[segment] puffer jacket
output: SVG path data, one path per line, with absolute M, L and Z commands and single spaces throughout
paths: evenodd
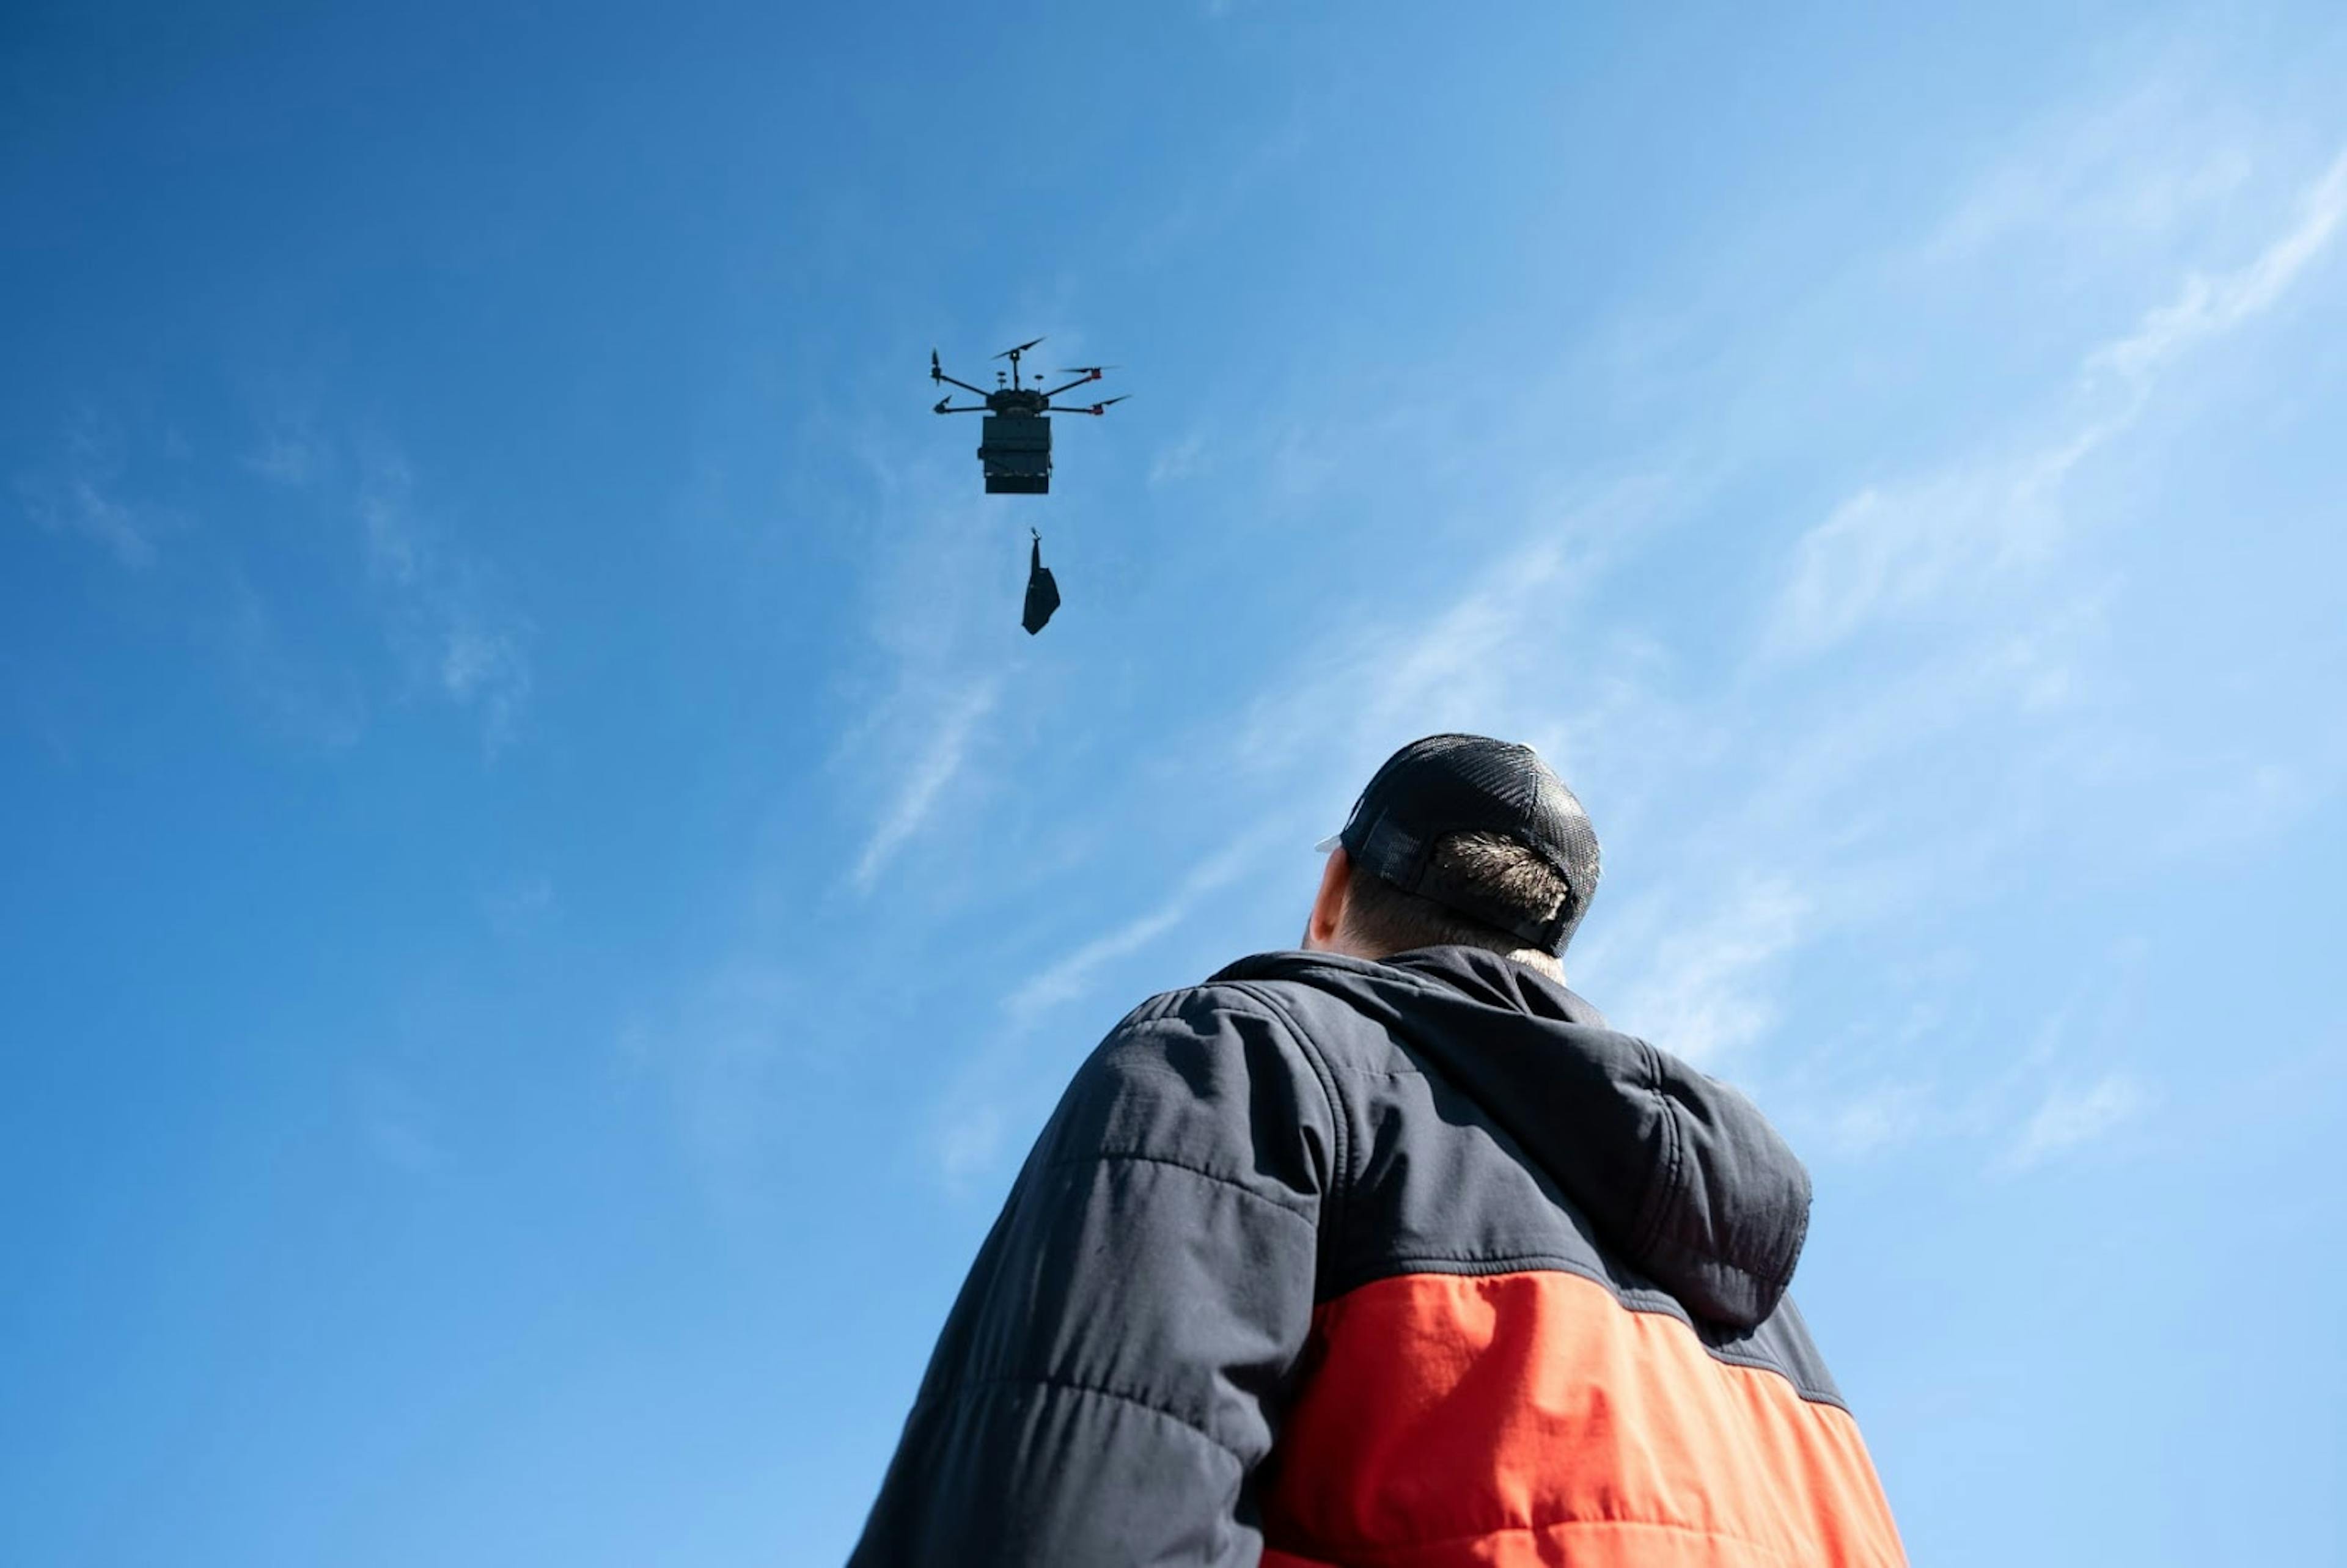
M 1879 1568 L 1905 1559 L 1862 1440 L 1786 1292 L 1807 1231 L 1808 1174 L 1748 1100 L 1605 1021 L 1566 988 L 1495 954 L 1453 946 L 1371 962 L 1317 952 L 1263 954 L 1132 1012 L 1081 1068 L 1029 1158 L 949 1316 L 853 1564 L 1317 1565 L 1588 1564 L 1597 1568 Z

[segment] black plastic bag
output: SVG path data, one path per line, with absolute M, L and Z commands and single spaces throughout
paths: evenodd
M 1040 562 L 1040 533 L 1036 533 L 1032 548 L 1030 577 L 1026 589 L 1021 625 L 1030 635 L 1039 632 L 1060 606 L 1061 598 L 1052 572 Z

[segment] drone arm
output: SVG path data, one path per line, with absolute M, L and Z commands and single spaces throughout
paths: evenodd
M 1050 389 L 1044 394 L 1047 397 L 1054 396 L 1087 383 L 1102 379 L 1097 373 L 1088 373 L 1061 386 Z
M 947 384 L 970 393 L 982 398 L 988 395 L 984 389 L 961 381 L 946 374 L 933 365 L 932 374 L 932 382 Z
M 1052 412 L 1103 416 L 1107 408 L 1115 404 L 1127 400 L 1133 395 L 1128 394 L 1105 399 L 1089 405 L 1068 405 L 1053 406 Z
M 933 412 L 938 414 L 978 413 L 990 412 L 985 405 L 952 406 L 948 399 L 942 400 L 933 407 Z

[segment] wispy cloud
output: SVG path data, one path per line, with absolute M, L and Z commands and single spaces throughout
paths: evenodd
M 307 419 L 286 415 L 272 421 L 257 446 L 242 458 L 245 468 L 272 484 L 297 488 L 318 482 L 334 459 L 331 445 L 320 438 Z
M 1018 1027 L 1025 1027 L 1046 1010 L 1084 994 L 1102 968 L 1139 952 L 1185 920 L 1207 896 L 1233 883 L 1260 858 L 1272 838 L 1267 831 L 1257 831 L 1224 848 L 1200 864 L 1163 903 L 1132 921 L 1084 945 L 1051 964 L 1012 990 L 1004 1002 L 1005 1011 Z
M 1166 486 L 1190 477 L 1200 471 L 1205 460 L 1206 444 L 1203 435 L 1194 433 L 1180 440 L 1163 447 L 1153 456 L 1147 474 L 1147 483 L 1153 487 Z
M 529 664 L 515 629 L 487 625 L 469 620 L 456 620 L 442 630 L 438 670 L 439 684 L 447 696 L 460 705 L 477 706 L 485 715 L 487 733 L 495 743 L 509 738 L 517 716 L 532 685 Z
M 384 636 L 412 685 L 477 714 L 492 752 L 510 740 L 531 692 L 530 622 L 500 603 L 485 560 L 427 519 L 415 499 L 416 479 L 405 459 L 381 443 L 354 452 L 319 434 L 306 416 L 285 415 L 271 423 L 260 444 L 240 465 L 246 473 L 311 500 L 339 520 L 354 523 Z M 223 528 L 210 537 L 230 589 L 202 587 L 190 616 L 199 637 L 221 651 L 275 723 L 334 748 L 354 743 L 364 728 L 366 705 L 348 671 L 309 668 L 288 644 L 264 585 L 270 579 L 229 552 L 251 542 Z M 128 463 L 125 441 L 97 416 L 85 414 L 74 423 L 55 471 L 19 477 L 15 485 L 28 517 L 48 531 L 77 533 L 101 543 L 123 566 L 147 572 L 163 562 L 158 538 L 186 525 L 179 513 L 130 498 L 123 477 Z M 167 436 L 162 452 L 177 466 L 186 462 L 185 440 Z M 202 578 L 184 566 L 179 579 L 193 590 Z
M 422 572 L 423 548 L 410 507 L 413 474 L 404 458 L 380 453 L 371 459 L 354 501 L 370 572 L 376 579 L 400 588 L 415 587 Z
M 1859 489 L 1800 539 L 1791 576 L 1777 600 L 1768 644 L 1778 656 L 1811 656 L 1870 625 L 1936 606 L 1955 594 L 1987 589 L 2014 569 L 2043 559 L 2065 529 L 2061 487 L 2078 463 L 2137 421 L 2160 372 L 2188 347 L 2231 332 L 2274 305 L 2331 243 L 2347 210 L 2347 152 L 2302 191 L 2295 220 L 2240 268 L 2214 276 L 2190 275 L 2172 300 L 2147 312 L 2132 333 L 2091 349 L 2079 364 L 2078 391 L 2055 433 L 2013 454 L 1983 453 L 1919 478 Z
M 159 558 L 157 538 L 178 522 L 171 514 L 126 500 L 120 491 L 121 462 L 118 441 L 86 414 L 70 427 L 58 466 L 53 472 L 18 477 L 15 486 L 25 513 L 46 532 L 80 535 L 99 544 L 122 566 L 139 571 L 155 567 Z
M 1214 732 L 1237 736 L 1229 745 L 1235 764 L 1269 779 L 1304 770 L 1327 776 L 1349 776 L 1399 743 L 1433 729 L 1478 728 L 1531 738 L 1558 726 L 1553 672 L 1562 655 L 1585 640 L 1576 610 L 1627 538 L 1646 527 L 1669 503 L 1668 487 L 1641 478 L 1614 484 L 1590 494 L 1544 501 L 1492 567 L 1435 610 L 1396 617 L 1363 615 L 1306 652 L 1252 700 L 1239 723 L 1214 725 Z
M 1009 1122 L 1004 1106 L 989 1099 L 958 1104 L 942 1122 L 937 1134 L 937 1159 L 939 1173 L 949 1187 L 960 1188 L 989 1168 L 999 1156 Z
M 1847 638 L 1869 622 L 1912 610 L 1938 597 L 1967 574 L 1985 574 L 2039 552 L 2059 524 L 2054 493 L 2077 451 L 2068 448 L 2010 465 L 1992 461 L 1891 487 L 1869 487 L 1851 496 L 1799 541 L 1792 578 L 1778 599 L 1769 641 L 1772 650 L 1789 654 L 1812 654 Z
M 243 467 L 276 487 L 311 497 L 350 518 L 383 614 L 387 640 L 411 683 L 480 717 L 485 743 L 493 753 L 512 740 L 532 690 L 533 670 L 528 649 L 534 630 L 527 620 L 498 601 L 485 560 L 429 516 L 417 497 L 418 478 L 406 456 L 379 437 L 344 443 L 325 433 L 308 405 L 296 403 L 268 416 L 258 446 L 242 459 Z
M 1734 888 L 1710 913 L 1646 935 L 1638 944 L 1644 954 L 1616 970 L 1618 990 L 1609 1007 L 1619 1023 L 1652 1038 L 1696 1063 L 1715 1069 L 1734 1051 L 1765 1037 L 1778 1019 L 1771 978 L 1805 934 L 1811 901 L 1786 880 L 1771 878 Z M 1628 958 L 1618 935 L 1607 947 L 1619 958 Z
M 684 1148 L 713 1199 L 729 1209 L 754 1208 L 766 1194 L 766 1165 L 781 1147 L 805 1090 L 807 1000 L 798 978 L 770 958 L 753 955 L 745 949 L 699 978 L 665 1019 L 635 1020 L 620 1031 L 619 1054 L 623 1066 L 651 1071 L 672 1101 Z
M 557 901 L 552 879 L 540 872 L 512 877 L 491 887 L 481 896 L 481 907 L 488 925 L 501 937 L 513 939 L 539 927 L 556 908 Z
M 1907 1146 L 1937 1122 L 1931 1103 L 1932 1086 L 1920 1082 L 1894 1081 L 1871 1084 L 1857 1095 L 1842 1100 L 1826 1111 L 1817 1132 L 1832 1153 L 1842 1158 L 1859 1160 Z
M 361 681 L 348 669 L 302 653 L 291 645 L 267 600 L 242 572 L 231 573 L 223 609 L 203 627 L 203 635 L 218 648 L 244 692 L 257 704 L 271 726 L 288 735 L 329 751 L 341 751 L 357 743 L 367 731 L 368 705 Z
M 414 679 L 451 702 L 480 715 L 485 740 L 493 753 L 510 741 L 532 690 L 533 673 L 526 647 L 532 630 L 527 620 L 498 607 L 486 585 L 484 566 L 427 523 L 415 499 L 415 477 L 404 456 L 378 449 L 363 456 L 356 490 L 351 499 L 371 576 L 385 593 L 391 641 Z
M 364 1074 L 355 1085 L 361 1136 L 369 1153 L 382 1163 L 408 1176 L 428 1176 L 444 1171 L 451 1163 L 452 1153 L 437 1129 L 431 1107 L 407 1086 L 379 1071 Z
M 2008 1170 L 2024 1171 L 2103 1138 L 2117 1128 L 2139 1116 L 2150 1102 L 2147 1091 L 2130 1075 L 2114 1071 L 2082 1088 L 2065 1085 L 2051 1090 L 2005 1153 L 2002 1163 Z
M 858 891 L 868 892 L 895 856 L 921 831 L 937 811 L 948 787 L 962 771 L 978 727 L 997 702 L 999 682 L 989 676 L 973 682 L 950 698 L 934 718 L 928 740 L 907 769 L 903 782 L 868 835 L 856 860 L 852 879 Z
M 2272 307 L 2331 243 L 2347 212 L 2347 150 L 2302 194 L 2299 220 L 2245 267 L 2212 278 L 2196 274 L 2188 278 L 2174 300 L 2148 313 L 2134 333 L 2094 351 L 2086 363 L 2088 375 L 2109 374 L 2136 383 L 2147 379 L 2168 360 L 2195 343 L 2228 333 Z
M 1954 951 L 1876 991 L 1889 1018 L 1852 1017 L 1835 1038 L 1771 1064 L 1774 1105 L 1801 1144 L 1832 1159 L 1855 1162 L 1894 1157 L 1933 1143 L 1974 1152 L 1990 1173 L 2007 1173 L 2034 1166 L 2135 1121 L 2156 1102 L 2158 1091 L 2132 1057 L 2145 1038 L 2144 1012 L 2150 989 L 2142 943 L 2119 939 L 2097 953 L 2080 954 L 2067 996 L 2033 1007 L 2034 1028 L 1983 1030 L 1964 1020 L 1981 1013 L 1979 975 Z
M 2115 250 L 2139 251 L 2199 220 L 2208 210 L 2250 183 L 2256 162 L 2234 118 L 2218 106 L 2194 101 L 2188 72 L 2156 72 L 2138 87 L 2113 101 L 2014 130 L 2016 145 L 1978 176 L 1919 248 L 1922 260 L 1942 266 L 1975 266 L 2017 239 L 2044 233 L 2056 237 L 2057 263 L 2075 269 L 2093 267 Z
M 101 489 L 99 481 L 85 474 L 75 474 L 56 482 L 25 481 L 19 489 L 26 507 L 36 523 L 50 532 L 76 532 L 101 543 L 121 565 L 137 569 L 154 566 L 158 554 L 152 538 L 129 507 Z

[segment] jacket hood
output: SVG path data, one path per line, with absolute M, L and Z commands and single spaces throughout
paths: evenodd
M 1241 960 L 1215 979 L 1297 981 L 1338 997 L 1477 1103 L 1551 1177 L 1596 1229 L 1602 1241 L 1702 1320 L 1741 1330 L 1767 1319 L 1788 1289 L 1806 1235 L 1812 1188 L 1804 1166 L 1747 1098 L 1643 1040 L 1614 1030 L 1578 995 L 1517 962 L 1479 948 L 1440 946 L 1375 962 L 1320 952 L 1274 953 Z

